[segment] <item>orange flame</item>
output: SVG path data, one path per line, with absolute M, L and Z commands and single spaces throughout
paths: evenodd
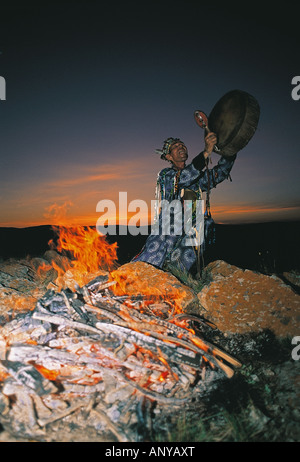
M 53 227 L 58 236 L 57 244 L 54 244 L 53 240 L 49 241 L 51 248 L 56 248 L 58 252 L 64 254 L 68 253 L 72 259 L 66 264 L 65 260 L 62 267 L 54 261 L 52 261 L 52 267 L 57 271 L 58 275 L 56 283 L 61 289 L 64 285 L 62 279 L 66 272 L 70 270 L 74 278 L 79 285 L 85 285 L 91 278 L 86 275 L 94 277 L 102 271 L 110 271 L 116 268 L 117 256 L 117 243 L 109 243 L 104 235 L 100 235 L 97 230 L 91 227 L 79 226 L 74 227 L 58 226 Z
M 109 244 L 107 241 L 105 236 L 98 233 L 97 230 L 90 227 L 79 226 L 70 228 L 61 226 L 53 228 L 59 233 L 58 245 L 58 249 L 61 253 L 63 250 L 70 251 L 74 257 L 73 267 L 75 267 L 78 271 L 85 272 L 95 273 L 101 268 L 109 271 L 113 269 L 117 260 L 117 243 Z
M 37 275 L 39 278 L 43 278 L 45 275 L 52 267 L 50 264 L 46 264 L 45 262 L 38 267 L 37 271 Z

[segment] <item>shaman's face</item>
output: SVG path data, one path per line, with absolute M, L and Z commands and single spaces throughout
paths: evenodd
M 174 166 L 179 169 L 183 169 L 185 167 L 185 163 L 188 158 L 188 153 L 187 149 L 185 145 L 182 141 L 177 141 L 179 142 L 176 142 L 171 146 L 170 153 L 166 156 L 167 160 L 171 161 Z

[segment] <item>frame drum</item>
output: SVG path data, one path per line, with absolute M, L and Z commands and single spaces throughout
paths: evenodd
M 208 130 L 216 133 L 218 141 L 213 151 L 225 157 L 232 156 L 245 147 L 253 136 L 256 130 L 258 124 L 260 113 L 260 107 L 256 99 L 245 91 L 238 90 L 234 90 L 225 94 L 214 106 L 208 118 Z

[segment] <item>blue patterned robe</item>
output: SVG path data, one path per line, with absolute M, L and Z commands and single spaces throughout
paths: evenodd
M 221 157 L 217 165 L 211 169 L 204 169 L 205 165 L 205 161 L 203 152 L 193 159 L 192 163 L 186 166 L 180 173 L 173 167 L 164 169 L 159 172 L 157 184 L 161 199 L 167 200 L 169 203 L 175 199 L 181 199 L 182 190 L 188 189 L 196 192 L 198 200 L 202 197 L 201 193 L 206 191 L 213 188 L 218 184 L 228 178 L 236 157 L 235 155 L 230 158 Z M 187 247 L 183 225 L 181 235 L 173 233 L 171 228 L 171 232 L 167 235 L 161 232 L 162 213 L 159 214 L 158 225 L 160 230 L 159 234 L 155 234 L 151 233 L 147 239 L 145 244 L 141 251 L 132 261 L 143 261 L 158 267 L 162 268 L 165 262 L 169 261 L 174 265 L 178 266 L 188 271 L 196 261 L 197 258 L 195 250 L 190 244 Z M 176 182 L 176 174 L 179 176 Z

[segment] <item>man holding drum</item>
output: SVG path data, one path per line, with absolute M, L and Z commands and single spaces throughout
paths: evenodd
M 208 169 L 208 160 L 218 140 L 214 132 L 209 132 L 205 137 L 205 149 L 187 165 L 188 151 L 184 143 L 179 138 L 168 138 L 164 143 L 162 149 L 157 151 L 162 159 L 171 163 L 171 167 L 162 169 L 158 174 L 156 191 L 157 209 L 157 226 L 153 229 L 140 253 L 132 261 L 143 261 L 161 268 L 168 262 L 186 271 L 190 271 L 193 265 L 197 260 L 197 245 L 191 245 L 190 235 L 186 233 L 184 218 L 184 202 L 198 201 L 202 200 L 202 192 L 209 194 L 210 189 L 228 178 L 236 157 L 232 156 L 229 158 L 221 157 L 217 165 L 211 169 Z M 169 227 L 163 226 L 163 213 L 165 209 L 161 207 L 161 203 L 174 204 L 174 200 L 176 204 L 180 203 L 181 210 L 175 207 L 171 212 Z M 196 220 L 195 209 L 192 213 L 192 227 L 196 227 Z M 180 233 L 176 227 L 176 213 L 179 217 Z M 203 252 L 205 242 L 198 241 L 198 245 L 201 244 Z
M 237 152 L 244 148 L 255 133 L 260 115 L 260 107 L 256 99 L 247 92 L 240 90 L 232 90 L 227 93 L 216 103 L 208 118 L 203 111 L 195 111 L 194 116 L 197 123 L 205 132 L 205 149 L 186 166 L 188 155 L 187 148 L 179 138 L 168 138 L 164 143 L 162 150 L 157 150 L 161 158 L 170 162 L 172 167 L 163 169 L 158 175 L 156 192 L 157 208 L 156 224 L 139 255 L 135 257 L 132 261 L 144 261 L 162 268 L 166 262 L 178 266 L 183 270 L 190 271 L 194 263 L 198 261 L 198 273 L 200 264 L 199 256 L 202 255 L 209 240 L 213 222 L 210 214 L 209 197 L 210 189 L 228 178 L 236 157 Z M 204 219 L 199 225 L 197 207 L 201 201 L 204 190 L 206 194 L 206 209 Z M 211 169 L 208 168 L 209 157 L 213 150 L 218 153 L 221 157 L 217 165 Z M 166 204 L 176 204 L 169 208 L 169 219 L 164 227 Z M 184 217 L 184 211 L 188 211 L 188 221 Z M 196 211 L 194 206 L 189 206 L 188 203 L 196 204 Z M 195 238 L 191 239 L 191 229 L 194 234 Z M 189 221 L 189 227 L 185 226 Z

